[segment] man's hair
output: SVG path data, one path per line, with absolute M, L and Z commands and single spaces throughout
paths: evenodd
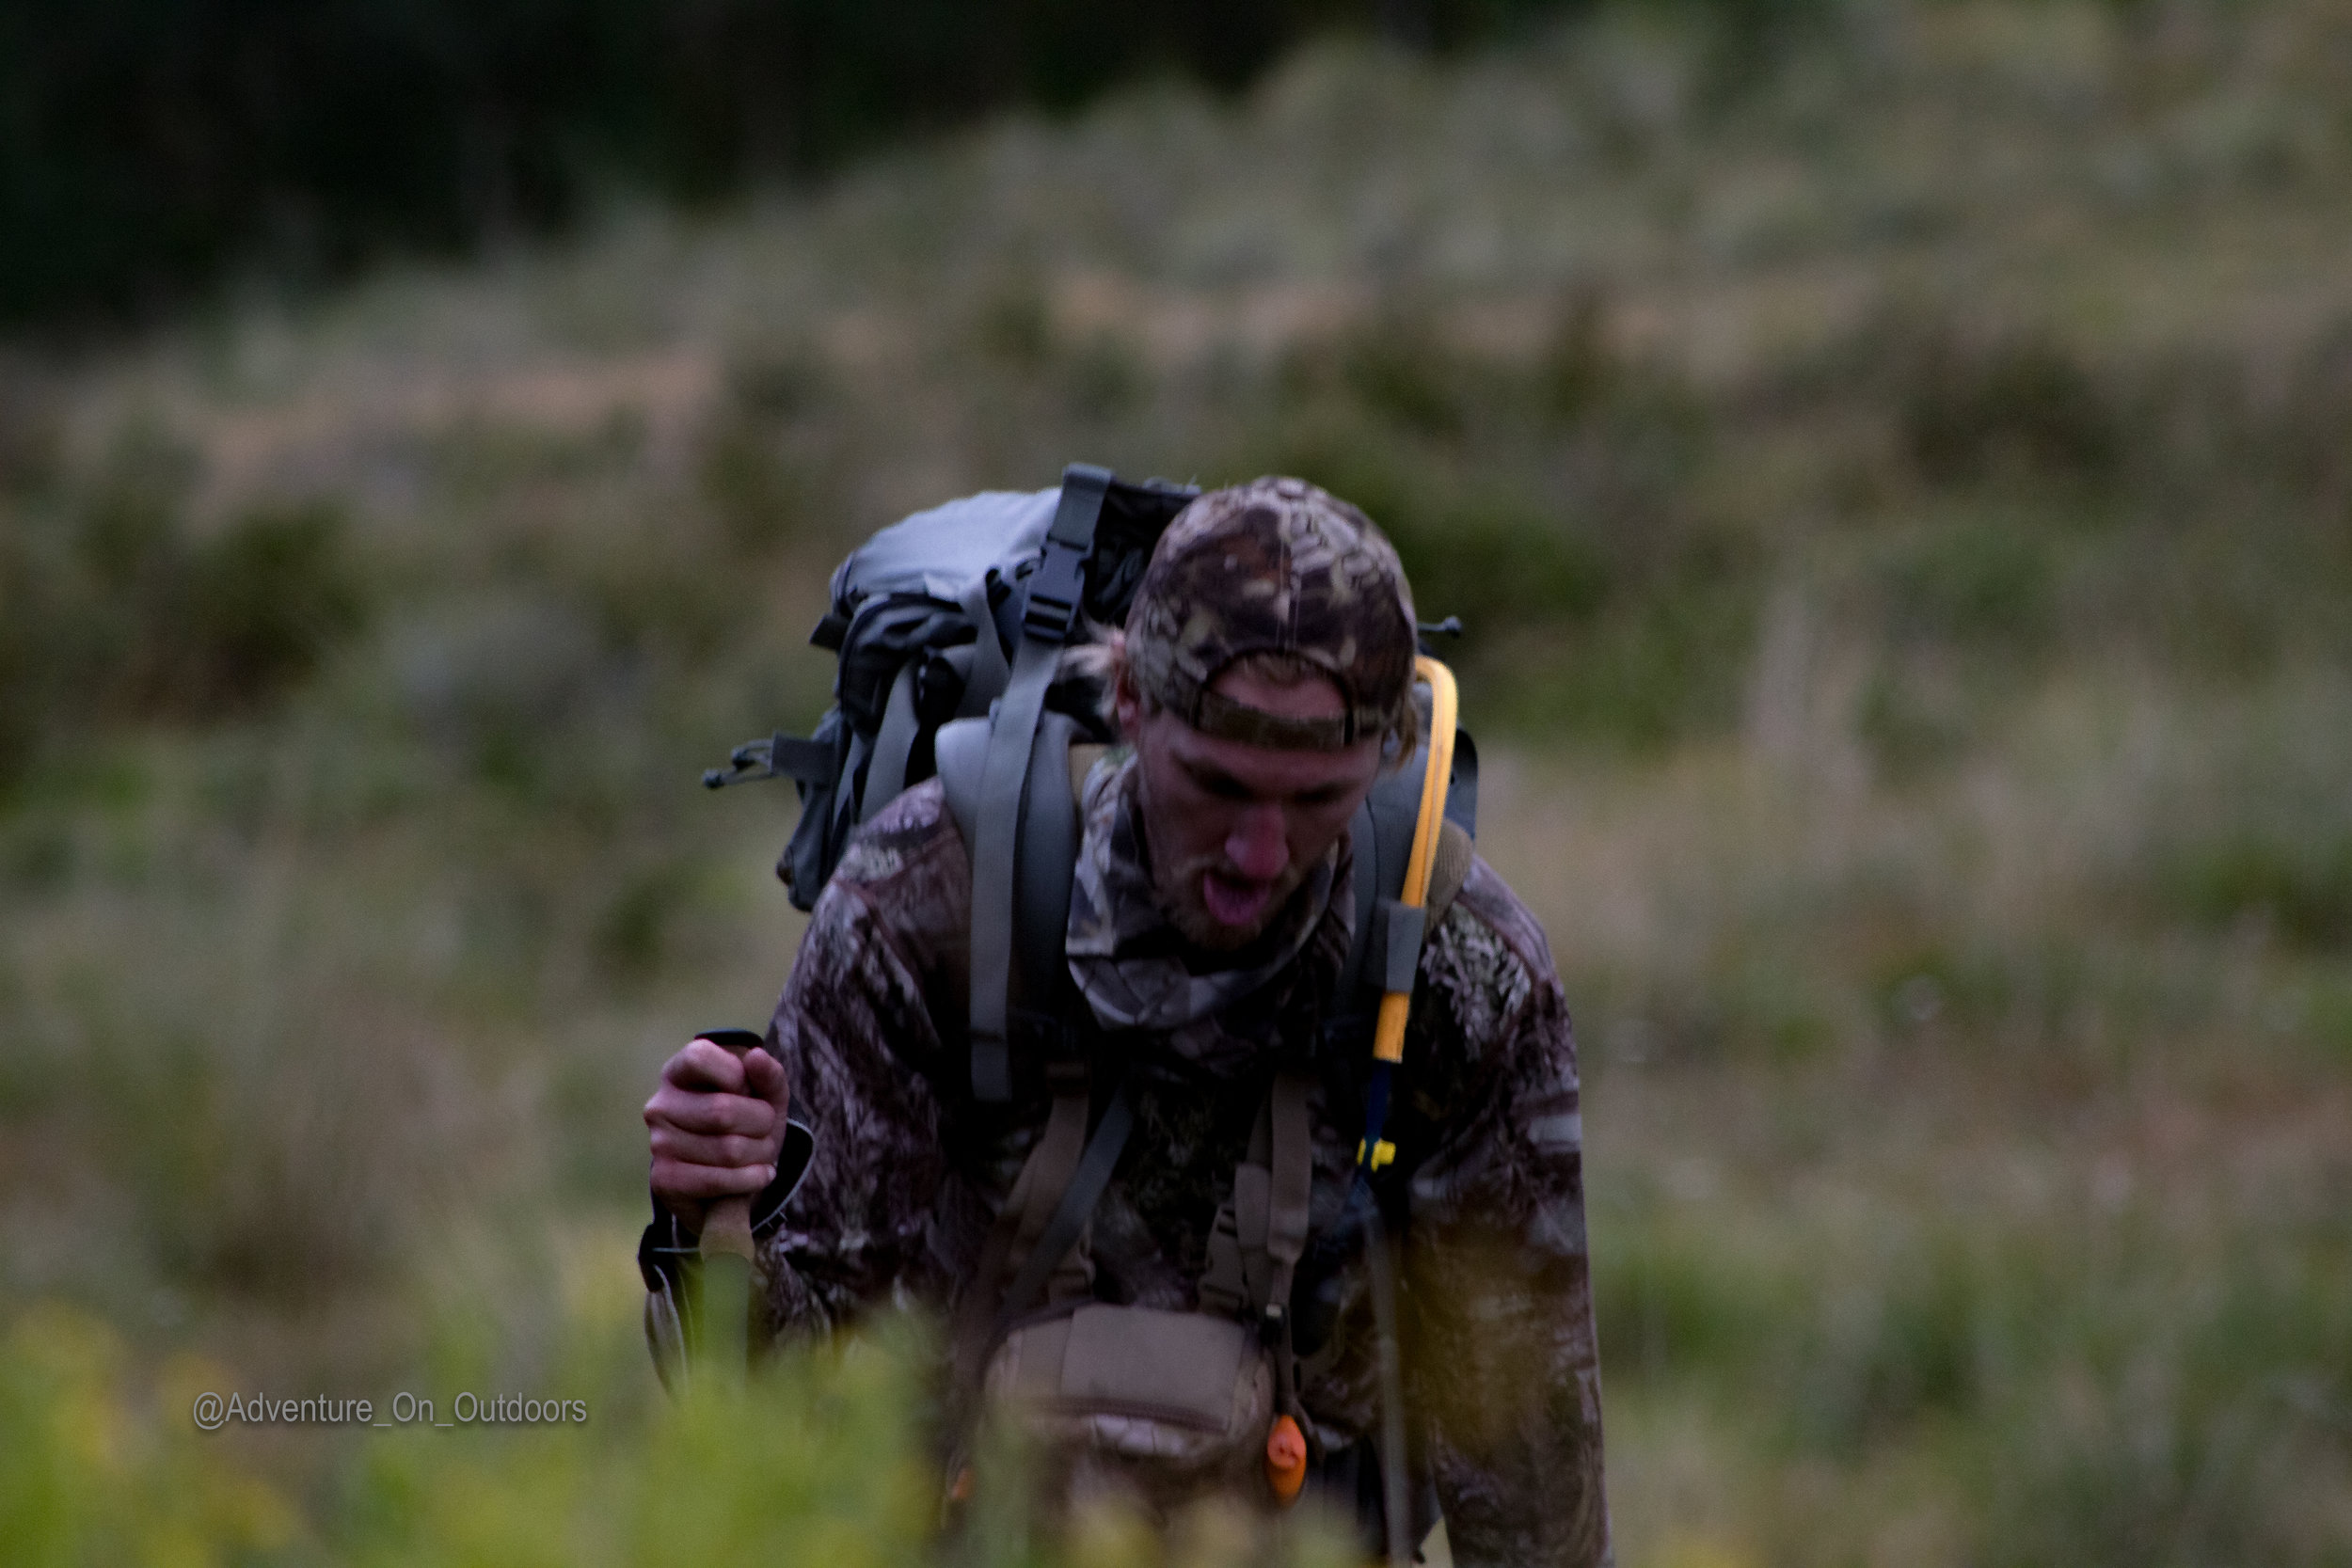
M 1108 727 L 1119 730 L 1118 697 L 1121 681 L 1129 682 L 1140 700 L 1142 715 L 1149 717 L 1165 706 L 1148 688 L 1134 679 L 1122 629 L 1090 625 L 1089 639 L 1063 651 L 1059 669 L 1063 674 L 1089 680 L 1099 687 L 1098 712 Z M 1228 670 L 1245 670 L 1285 689 L 1313 681 L 1332 683 L 1328 670 L 1310 658 L 1285 652 L 1267 650 L 1243 654 L 1216 673 L 1220 676 Z M 1383 758 L 1393 767 L 1409 758 L 1419 742 L 1419 714 L 1416 703 L 1402 704 L 1399 718 L 1383 737 Z

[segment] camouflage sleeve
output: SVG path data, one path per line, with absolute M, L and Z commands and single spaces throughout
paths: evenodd
M 1566 1004 L 1540 927 L 1497 875 L 1480 860 L 1424 952 L 1408 1060 L 1430 1065 L 1412 1076 L 1411 1112 L 1429 1142 L 1412 1178 L 1404 1309 L 1410 1407 L 1426 1414 L 1426 1451 L 1456 1563 L 1592 1567 L 1611 1561 L 1603 1478 L 1598 1374 L 1586 1246 L 1578 1064 Z
M 760 1244 L 770 1278 L 770 1322 L 780 1334 L 822 1332 L 882 1302 L 944 1301 L 987 1225 L 970 1193 L 948 1173 L 940 1101 L 931 1085 L 947 1049 L 934 1019 L 961 1019 L 964 1005 L 969 863 L 934 782 L 903 794 L 857 832 L 818 904 L 771 1025 L 770 1048 L 787 1067 L 791 1116 L 813 1129 L 816 1145 L 805 1178 Z

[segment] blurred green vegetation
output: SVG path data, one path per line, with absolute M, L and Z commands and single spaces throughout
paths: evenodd
M 2352 14 L 2337 0 L 2115 6 L 1968 2 L 1825 8 L 1759 36 L 1718 9 L 1622 8 L 1445 62 L 1345 39 L 1304 51 L 1236 100 L 1146 84 L 1058 124 L 1014 117 L 712 220 L 621 212 L 582 243 L 454 271 L 394 269 L 307 303 L 227 307 L 105 356 L 0 367 L 0 1312 L 15 1323 L 0 1418 L 45 1457 L 4 1496 L 72 1559 L 168 1556 L 106 1533 L 151 1530 L 223 1559 L 491 1556 L 543 1514 L 593 1521 L 543 1550 L 625 1558 L 670 1515 L 632 1467 L 700 1469 L 710 1415 L 664 1415 L 627 1323 L 650 1074 L 687 1032 L 766 1014 L 799 928 L 769 874 L 790 797 L 693 787 L 735 741 L 815 719 L 830 670 L 803 642 L 835 559 L 881 522 L 976 487 L 1044 485 L 1073 457 L 1211 483 L 1290 468 L 1363 504 L 1398 540 L 1426 618 L 1457 613 L 1467 715 L 1485 745 L 1481 846 L 1544 919 L 1580 1024 L 1614 1517 L 1627 1567 L 2352 1562 Z M 905 1341 L 792 1362 L 781 1400 L 840 1425 L 763 1428 L 707 1506 L 747 1532 L 849 1520 L 841 1552 L 901 1550 L 925 1522 L 884 1497 L 908 1453 Z M 597 1402 L 588 1432 L 373 1441 L 290 1433 L 198 1445 L 172 1405 L 183 1354 L 275 1392 L 495 1387 Z M 727 1498 L 787 1459 L 864 1500 L 741 1515 Z M 1109 1523 L 1078 1560 L 1142 1550 Z
M 264 706 L 311 675 L 326 657 L 364 625 L 368 587 L 345 549 L 345 519 L 336 503 L 317 499 L 257 507 L 199 538 L 191 537 L 181 509 L 187 458 L 133 434 L 80 494 L 26 498 L 16 507 L 0 589 L 7 642 L 0 658 L 0 789 L 15 783 L 53 734 L 159 719 L 213 720 Z
M 363 1424 L 350 1402 L 334 1401 L 337 1422 L 311 1432 L 344 1456 L 328 1500 L 307 1512 L 264 1476 L 267 1439 L 287 1430 L 251 1410 L 263 1396 L 215 1365 L 185 1356 L 141 1378 L 118 1337 L 87 1319 L 50 1307 L 11 1325 L 0 1359 L 0 1433 L 20 1458 L 0 1480 L 0 1517 L 13 1561 L 33 1568 L 104 1563 L 644 1564 L 744 1560 L 900 1566 L 943 1556 L 940 1476 L 923 1443 L 925 1343 L 903 1323 L 837 1347 L 803 1349 L 772 1360 L 747 1387 L 710 1386 L 666 1406 L 629 1400 L 620 1360 L 642 1354 L 627 1321 L 633 1303 L 609 1293 L 566 1323 L 561 1370 L 576 1392 L 545 1419 L 541 1402 L 491 1386 L 436 1396 L 429 1413 L 409 1401 L 372 1400 Z M 992 1568 L 1083 1562 L 1101 1568 L 1226 1568 L 1245 1562 L 1330 1568 L 1347 1560 L 1322 1520 L 1301 1516 L 1276 1531 L 1213 1510 L 1184 1517 L 1165 1542 L 1116 1511 L 1087 1513 L 1050 1540 L 1032 1540 L 1001 1504 L 961 1537 L 951 1560 Z M 208 1432 L 192 1416 L 214 1394 Z

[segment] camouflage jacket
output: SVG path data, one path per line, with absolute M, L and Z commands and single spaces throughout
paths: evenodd
M 1570 1020 L 1543 932 L 1485 861 L 1478 860 L 1422 951 L 1391 1135 L 1400 1149 L 1383 1208 L 1406 1223 L 1400 1309 L 1407 1402 L 1458 1564 L 1593 1565 L 1609 1561 L 1597 1376 L 1581 1183 L 1579 1079 Z M 777 1213 L 758 1216 L 771 1325 L 782 1334 L 820 1334 L 884 1303 L 947 1313 L 1046 1118 L 1042 1086 L 1017 1093 L 1010 1107 L 979 1105 L 967 1095 L 968 854 L 936 781 L 909 790 L 857 832 L 817 907 L 771 1026 L 769 1047 L 787 1065 L 792 1116 L 816 1132 L 806 1179 Z M 1180 1039 L 1138 1031 L 1110 1037 L 1123 1069 L 1137 1079 L 1136 1127 L 1091 1225 L 1095 1292 L 1103 1300 L 1191 1309 L 1216 1210 L 1227 1195 L 1284 1040 L 1312 1039 L 1345 957 L 1353 902 L 1343 838 L 1325 917 L 1284 974 Z M 1374 1337 L 1362 1228 L 1343 1216 L 1360 1112 L 1318 1090 L 1310 1241 L 1294 1295 L 1300 1402 L 1327 1449 L 1340 1450 L 1379 1430 Z

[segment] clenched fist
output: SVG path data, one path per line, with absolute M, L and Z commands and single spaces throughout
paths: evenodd
M 708 1039 L 697 1037 L 664 1063 L 658 1089 L 643 1109 L 650 1137 L 652 1193 L 689 1230 L 699 1233 L 711 1202 L 729 1196 L 755 1196 L 773 1180 L 785 1137 L 788 1090 L 783 1068 L 766 1050 L 755 1048 L 740 1055 Z

